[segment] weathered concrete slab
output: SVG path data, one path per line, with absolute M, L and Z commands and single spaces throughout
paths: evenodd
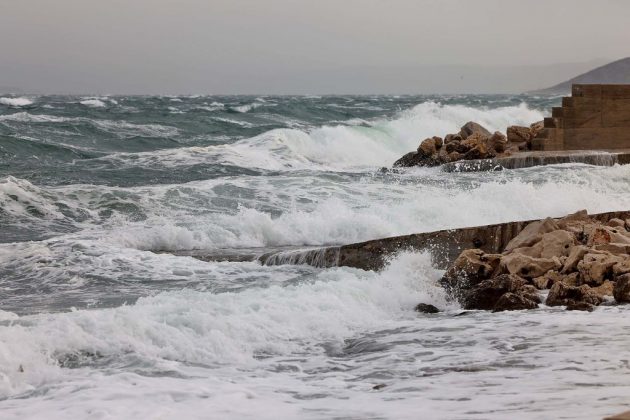
M 475 227 L 445 230 L 386 238 L 347 245 L 308 250 L 301 252 L 297 251 L 272 253 L 263 256 L 258 260 L 267 265 L 290 264 L 306 264 L 322 267 L 345 266 L 369 270 L 377 270 L 382 268 L 389 257 L 398 252 L 406 250 L 420 251 L 425 250 L 431 253 L 436 267 L 444 269 L 465 249 L 478 248 L 490 253 L 500 253 L 504 249 L 508 242 L 521 232 L 533 220 L 504 223 Z M 624 220 L 630 217 L 630 211 L 619 211 L 590 215 L 591 218 L 605 223 L 611 219 L 618 218 Z
M 226 250 L 194 250 L 173 252 L 172 254 L 180 256 L 188 256 L 205 261 L 258 261 L 264 265 L 305 264 L 320 267 L 346 266 L 368 270 L 378 270 L 384 267 L 389 257 L 403 250 L 431 252 L 435 267 L 445 269 L 464 249 L 478 248 L 491 253 L 499 253 L 504 249 L 508 242 L 521 232 L 532 220 L 444 230 L 392 237 L 339 246 L 308 248 L 285 247 L 272 250 L 259 248 Z M 605 222 L 613 218 L 619 218 L 623 220 L 630 218 L 630 211 L 617 211 L 591 215 L 594 220 Z
M 521 152 L 509 157 L 500 157 L 492 159 L 461 161 L 446 164 L 441 166 L 443 171 L 450 172 L 465 172 L 486 171 L 508 169 L 515 169 L 555 164 L 572 163 L 581 163 L 600 166 L 612 166 L 616 164 L 626 164 L 630 163 L 630 149 L 626 150 L 616 150 L 591 151 L 580 150 L 566 151 L 542 151 Z

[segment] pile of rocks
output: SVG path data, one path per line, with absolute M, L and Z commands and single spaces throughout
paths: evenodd
M 594 307 L 606 301 L 622 303 L 630 302 L 630 220 L 612 219 L 606 225 L 590 218 L 584 210 L 558 220 L 549 218 L 529 224 L 515 237 L 510 241 L 501 254 L 490 254 L 478 249 L 468 249 L 462 252 L 446 272 L 440 281 L 452 298 L 458 300 L 465 309 L 478 309 L 495 311 L 529 309 L 537 308 L 543 300 L 543 290 L 549 290 L 545 300 L 546 306 L 565 306 L 570 310 L 585 310 L 592 311 Z
M 501 156 L 508 156 L 519 151 L 530 150 L 532 141 L 543 128 L 543 121 L 535 123 L 528 127 L 520 126 L 509 126 L 506 135 L 498 131 L 492 134 L 485 128 L 479 124 L 471 121 L 465 124 L 457 134 L 448 134 L 443 138 L 435 136 L 422 141 L 416 151 L 408 153 L 394 163 L 394 167 L 427 166 L 436 166 L 446 163 L 463 160 L 486 159 Z

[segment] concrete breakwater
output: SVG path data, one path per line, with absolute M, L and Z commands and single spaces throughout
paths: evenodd
M 219 252 L 199 250 L 174 252 L 175 255 L 187 256 L 206 261 L 258 261 L 265 265 L 296 264 L 304 264 L 320 267 L 346 266 L 367 270 L 379 270 L 385 265 L 389 257 L 401 251 L 426 251 L 431 253 L 436 268 L 446 269 L 459 255 L 465 249 L 478 248 L 487 253 L 500 253 L 510 241 L 535 220 L 527 220 L 480 226 L 444 230 L 391 237 L 344 245 L 304 249 L 304 248 L 279 249 L 264 253 L 258 249 L 236 250 Z M 630 211 L 615 211 L 590 215 L 589 217 L 603 223 L 615 218 L 625 220 L 630 218 Z
M 580 163 L 598 166 L 614 166 L 615 164 L 624 165 L 630 163 L 630 149 L 626 149 L 614 150 L 606 150 L 588 151 L 584 150 L 576 151 L 551 151 L 547 152 L 537 151 L 521 152 L 513 156 L 465 161 L 465 160 L 443 164 L 441 170 L 448 172 L 463 172 L 486 171 L 508 169 L 516 169 L 555 164 L 574 163 Z
M 393 167 L 430 166 L 442 166 L 445 171 L 471 171 L 505 169 L 513 169 L 534 166 L 565 163 L 582 163 L 604 166 L 630 163 L 630 85 L 576 85 L 572 88 L 572 96 L 562 98 L 562 106 L 553 108 L 550 117 L 529 126 L 509 126 L 505 135 L 500 132 L 491 133 L 479 124 L 471 121 L 465 124 L 457 134 L 447 134 L 444 138 L 436 136 L 421 141 L 416 151 L 409 152 L 395 162 Z

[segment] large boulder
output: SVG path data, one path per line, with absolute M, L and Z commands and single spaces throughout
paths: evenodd
M 552 232 L 559 229 L 558 225 L 555 220 L 551 218 L 549 218 L 542 220 L 529 223 L 520 233 L 509 242 L 505 248 L 504 252 L 508 253 L 517 248 L 528 247 L 533 245 L 541 240 L 543 235 L 546 233 Z
M 630 255 L 630 244 L 624 243 L 616 243 L 610 242 L 612 243 L 608 243 L 596 245 L 593 248 L 598 251 L 607 252 L 614 255 L 618 255 L 623 256 Z
M 622 257 L 622 260 L 613 266 L 613 273 L 615 277 L 625 274 L 630 273 L 630 259 L 627 255 Z
M 416 312 L 434 314 L 434 313 L 438 313 L 440 312 L 438 308 L 430 304 L 420 303 L 416 305 L 414 309 Z
M 460 300 L 462 305 L 465 309 L 469 309 L 490 310 L 494 309 L 501 296 L 508 292 L 522 295 L 526 299 L 531 300 L 536 298 L 535 291 L 533 297 L 530 290 L 525 288 L 526 282 L 524 279 L 516 275 L 504 274 L 491 279 L 485 280 L 477 284 L 465 292 Z
M 536 258 L 517 253 L 513 253 L 502 257 L 500 267 L 501 272 L 505 272 L 517 275 L 527 279 L 532 279 L 541 276 L 551 270 L 559 270 L 563 265 L 557 257 L 549 258 Z
M 531 149 L 531 145 L 532 135 L 531 131 L 529 127 L 519 126 L 511 126 L 507 128 L 507 138 L 508 142 L 516 144 L 527 144 L 527 149 Z
M 426 156 L 425 154 L 418 152 L 411 152 L 406 154 L 395 162 L 394 161 L 393 167 L 402 167 L 425 166 L 429 167 L 441 165 L 440 161 L 430 156 Z
M 607 295 L 611 297 L 614 296 L 614 292 L 615 282 L 609 280 L 605 280 L 602 284 L 596 287 L 591 287 L 591 291 L 601 298 L 603 301 Z
M 600 245 L 612 243 L 623 244 L 630 244 L 630 236 L 625 229 L 616 228 L 608 226 L 604 226 L 591 224 L 592 225 L 585 226 L 585 230 L 587 237 L 587 245 L 590 246 Z
M 589 251 L 588 247 L 581 245 L 579 245 L 572 248 L 568 256 L 563 265 L 561 272 L 562 274 L 570 273 L 576 270 L 578 264 L 584 257 Z
M 507 140 L 506 136 L 502 133 L 497 131 L 487 139 L 487 144 L 489 148 L 497 153 L 502 153 L 506 151 L 507 145 Z
M 450 142 L 445 144 L 444 149 L 449 154 L 458 150 L 460 146 L 460 142 L 458 141 L 452 141 Z
M 626 303 L 630 302 L 630 273 L 619 276 L 615 278 L 615 285 L 613 291 L 613 295 L 616 302 L 622 303 Z
M 563 280 L 565 276 L 561 274 L 555 270 L 550 270 L 541 276 L 533 278 L 531 282 L 537 289 L 542 290 L 551 288 L 554 283 L 558 282 Z
M 581 276 L 583 283 L 595 286 L 602 284 L 604 280 L 613 278 L 613 266 L 623 260 L 621 258 L 608 253 L 602 254 L 587 253 L 582 260 L 577 264 L 577 268 Z
M 495 304 L 493 308 L 493 312 L 497 312 L 513 310 L 526 310 L 535 309 L 539 306 L 537 302 L 528 298 L 521 294 L 509 292 L 507 292 L 500 297 Z
M 562 256 L 568 256 L 576 243 L 575 236 L 571 233 L 564 230 L 556 230 L 551 232 L 543 234 L 541 240 L 541 258 L 551 258 L 555 256 L 559 257 Z
M 451 295 L 458 295 L 461 290 L 466 289 L 490 277 L 499 265 L 501 256 L 496 254 L 487 254 L 483 251 L 479 249 L 467 249 L 462 252 L 445 273 L 440 282 L 447 290 Z
M 573 311 L 577 310 L 582 311 L 586 311 L 591 312 L 593 311 L 595 306 L 594 305 L 584 301 L 577 301 L 569 300 L 566 305 L 566 310 Z
M 466 139 L 473 134 L 479 134 L 485 137 L 490 137 L 491 133 L 481 125 L 477 123 L 470 121 L 461 127 L 459 134 L 462 139 Z
M 464 139 L 462 139 L 461 135 L 457 134 L 447 134 L 444 138 L 444 143 L 445 145 L 455 141 L 459 142 Z
M 421 142 L 417 150 L 417 152 L 425 156 L 430 157 L 437 153 L 437 146 L 435 138 L 427 138 Z M 441 143 L 440 146 L 441 148 Z
M 565 306 L 570 303 L 573 304 L 577 302 L 584 302 L 595 306 L 600 304 L 603 300 L 594 292 L 593 292 L 589 286 L 584 285 L 577 287 L 568 286 L 561 282 L 556 282 L 549 291 L 545 304 L 548 306 Z

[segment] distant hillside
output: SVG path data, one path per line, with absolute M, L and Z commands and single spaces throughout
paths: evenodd
M 571 92 L 571 84 L 586 84 L 591 83 L 614 84 L 630 84 L 630 56 L 610 63 L 597 68 L 566 81 L 545 89 L 527 92 L 534 94 L 562 94 Z

